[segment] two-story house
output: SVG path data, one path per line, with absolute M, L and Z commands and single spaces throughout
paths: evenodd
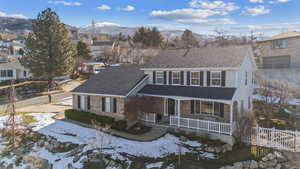
M 15 60 L 14 60 L 7 62 L 0 63 L 0 82 L 2 81 L 11 80 L 24 79 L 32 77 L 32 76 L 28 69 L 24 68 L 16 58 Z
M 300 32 L 293 31 L 291 32 L 287 32 L 276 35 L 269 38 L 267 38 L 258 42 L 259 47 L 260 63 L 260 67 L 267 69 L 278 68 L 300 68 Z
M 151 99 L 151 106 L 155 107 L 155 112 L 140 112 L 137 119 L 162 125 L 172 126 L 225 134 L 230 135 L 233 133 L 235 121 L 240 117 L 252 112 L 253 75 L 256 68 L 251 47 L 247 46 L 218 47 L 175 50 L 167 50 L 161 51 L 159 55 L 153 58 L 151 62 L 141 67 L 118 67 L 108 68 L 102 71 L 77 88 L 72 91 L 73 97 L 73 108 L 91 112 L 98 114 L 112 116 L 116 118 L 127 119 L 131 114 L 131 112 L 126 112 L 126 105 L 131 97 L 138 96 L 137 98 L 147 97 Z

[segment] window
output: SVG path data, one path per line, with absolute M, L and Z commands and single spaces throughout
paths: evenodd
M 176 85 L 180 85 L 180 72 L 172 72 L 172 84 Z
M 248 79 L 248 72 L 245 72 L 245 84 L 247 87 Z
M 26 77 L 27 77 L 27 72 L 25 71 L 23 71 L 23 76 Z
M 161 71 L 157 71 L 156 74 L 156 84 L 164 84 L 164 72 Z
M 201 113 L 204 114 L 213 115 L 213 102 L 210 102 L 204 101 L 202 102 L 201 103 Z
M 191 85 L 200 85 L 200 72 L 191 72 Z
M 214 115 L 222 116 L 221 115 L 221 108 L 220 103 L 214 102 Z
M 276 49 L 282 49 L 287 48 L 288 42 L 288 40 L 286 39 L 280 39 L 278 40 L 274 40 L 272 44 L 272 47 Z
M 11 70 L 7 70 L 7 77 L 13 77 L 13 71 Z
M 212 72 L 211 73 L 211 85 L 214 86 L 221 86 L 221 72 L 219 71 L 214 71 Z
M 7 77 L 7 75 L 6 70 L 1 70 L 0 74 L 2 78 L 3 77 Z
M 111 98 L 107 97 L 105 97 L 105 112 L 111 112 Z

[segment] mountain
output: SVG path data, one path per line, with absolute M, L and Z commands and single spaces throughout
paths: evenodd
M 29 19 L 14 18 L 8 17 L 0 17 L 0 30 L 6 29 L 14 31 L 20 31 L 31 30 L 32 28 L 31 20 Z

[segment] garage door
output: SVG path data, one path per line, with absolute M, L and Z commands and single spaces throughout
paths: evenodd
M 274 56 L 270 57 L 264 57 L 263 60 L 263 67 L 266 68 L 289 68 L 290 66 L 290 56 Z

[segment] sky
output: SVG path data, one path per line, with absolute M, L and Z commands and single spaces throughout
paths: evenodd
M 0 0 L 0 16 L 6 16 L 22 18 L 35 18 L 39 12 L 49 7 L 56 11 L 64 23 L 79 27 L 83 27 L 89 25 L 93 19 L 100 25 L 117 25 L 129 27 L 144 26 L 155 26 L 162 30 L 173 29 L 183 30 L 188 29 L 201 34 L 212 34 L 216 29 L 238 34 L 247 34 L 253 31 L 256 33 L 262 33 L 265 35 L 278 33 L 286 31 L 300 30 L 300 0 Z

